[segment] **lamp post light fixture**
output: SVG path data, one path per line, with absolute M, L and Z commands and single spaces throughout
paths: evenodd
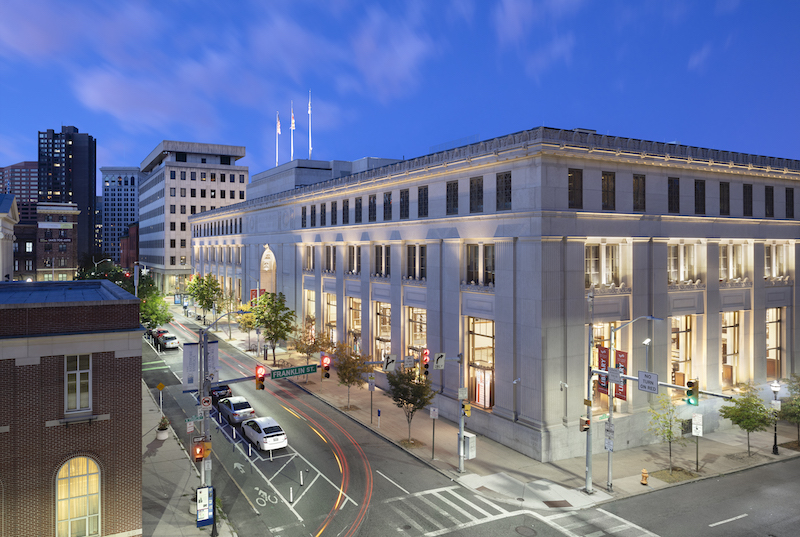
M 98 265 L 103 263 L 107 261 L 112 261 L 112 259 L 108 258 L 104 259 L 100 261 L 95 262 L 93 257 L 92 260 L 95 267 L 95 273 Z
M 778 400 L 778 394 L 781 388 L 781 385 L 776 378 L 770 385 L 772 391 L 774 396 L 774 400 L 773 407 L 775 415 L 774 428 L 774 433 L 773 454 L 778 456 L 777 435 L 777 430 L 778 412 L 780 408 L 780 403 Z
M 645 367 L 648 372 L 650 372 L 649 355 L 649 349 L 651 342 L 651 338 L 646 338 L 642 343 L 645 347 Z

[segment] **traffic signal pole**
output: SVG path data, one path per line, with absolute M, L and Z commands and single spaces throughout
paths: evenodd
M 464 413 L 463 408 L 459 410 L 459 427 L 458 444 L 459 466 L 459 473 L 464 473 Z M 458 353 L 459 373 L 459 393 L 463 390 L 464 386 L 463 357 L 463 353 Z M 459 402 L 460 406 L 464 406 L 460 397 L 459 398 Z

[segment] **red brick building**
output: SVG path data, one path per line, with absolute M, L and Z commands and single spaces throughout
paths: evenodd
M 68 281 L 74 279 L 78 268 L 78 217 L 80 213 L 76 204 L 72 203 L 63 203 L 41 202 L 37 205 L 37 226 L 36 259 L 37 281 Z
M 0 285 L 0 374 L 6 388 L 5 408 L 0 419 L 0 536 L 72 536 L 76 535 L 129 537 L 142 535 L 142 471 L 140 445 L 141 417 L 141 328 L 139 320 L 139 300 L 106 279 L 62 282 L 13 282 Z
M 127 230 L 120 238 L 120 266 L 123 267 L 133 269 L 134 265 L 138 262 L 139 238 L 139 226 L 138 221 L 129 225 Z

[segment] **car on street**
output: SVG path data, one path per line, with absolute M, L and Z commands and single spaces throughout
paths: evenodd
M 163 348 L 168 349 L 175 349 L 179 348 L 179 341 L 176 335 L 167 333 L 161 337 L 160 342 Z
M 156 342 L 161 345 L 163 345 L 164 339 L 164 338 L 168 336 L 173 336 L 166 330 L 159 330 L 157 334 L 156 335 Z
M 234 425 L 255 417 L 255 412 L 248 401 L 243 396 L 233 396 L 219 400 L 218 410 L 221 416 L 227 420 L 229 424 Z
M 158 338 L 163 334 L 168 332 L 168 330 L 164 329 L 160 329 L 156 328 L 151 331 L 150 335 L 152 338 L 154 342 L 158 342 Z
M 287 435 L 276 421 L 271 417 L 257 417 L 257 418 L 245 420 L 242 424 L 242 429 L 244 436 L 254 443 L 259 450 L 266 451 L 270 451 L 288 447 L 288 442 Z
M 218 405 L 219 401 L 224 398 L 232 397 L 232 392 L 230 388 L 227 384 L 219 384 L 221 385 L 212 386 L 210 390 L 210 396 L 212 397 L 212 401 L 214 405 Z

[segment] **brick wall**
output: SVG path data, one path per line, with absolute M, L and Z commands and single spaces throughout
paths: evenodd
M 126 330 L 139 328 L 139 302 L 127 304 L 116 304 L 110 303 L 102 305 L 86 306 L 63 305 L 57 304 L 45 307 L 15 308 L 0 309 L 0 337 L 29 336 L 43 334 L 55 334 Z

